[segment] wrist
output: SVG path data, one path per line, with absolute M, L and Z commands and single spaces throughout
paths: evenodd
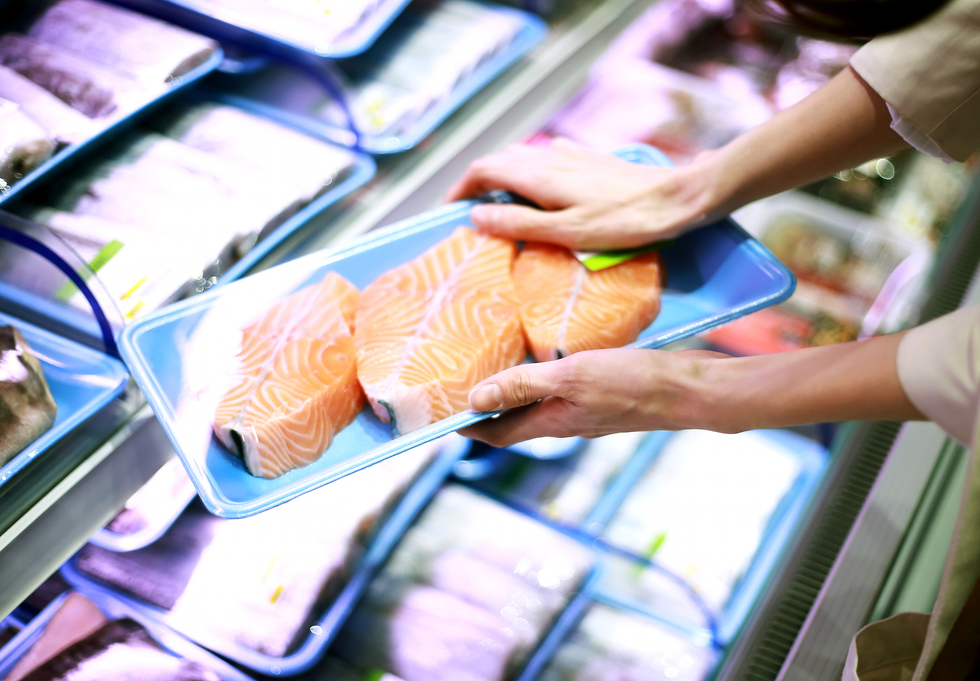
M 690 225 L 701 226 L 721 219 L 739 207 L 734 201 L 735 193 L 732 178 L 738 176 L 729 166 L 729 154 L 726 148 L 703 151 L 693 158 L 690 163 L 680 167 L 682 171 L 681 179 L 684 184 L 684 202 L 688 210 Z
M 750 427 L 744 422 L 745 412 L 740 395 L 744 393 L 744 386 L 741 386 L 742 368 L 740 359 L 723 356 L 694 359 L 692 369 L 688 372 L 692 379 L 691 384 L 689 411 L 690 427 L 725 433 L 736 433 L 746 430 Z

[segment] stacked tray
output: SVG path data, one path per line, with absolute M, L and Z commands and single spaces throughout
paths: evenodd
M 111 621 L 126 619 L 132 620 L 149 633 L 151 639 L 161 650 L 163 654 L 198 665 L 212 674 L 216 674 L 224 681 L 250 681 L 248 677 L 217 657 L 153 622 L 114 598 L 108 591 L 91 587 L 83 592 L 75 591 L 66 592 L 52 602 L 0 650 L 0 677 L 7 678 L 25 656 L 33 652 L 32 648 L 41 639 L 52 620 L 65 604 L 83 597 L 93 604 L 105 619 Z M 60 633 L 77 639 L 77 630 L 83 623 L 66 619 L 61 626 Z M 18 672 L 19 679 L 24 673 Z
M 224 54 L 217 44 L 179 29 L 100 2 L 84 0 L 63 0 L 47 4 L 52 8 L 42 13 L 34 6 L 15 13 L 16 6 L 0 8 L 6 18 L 5 25 L 23 31 L 27 35 L 5 34 L 8 43 L 0 48 L 0 98 L 14 99 L 14 109 L 41 117 L 44 129 L 57 124 L 59 129 L 45 130 L 56 141 L 55 154 L 12 184 L 4 183 L 0 192 L 0 206 L 10 205 L 34 186 L 73 167 L 93 150 L 136 122 L 168 98 L 192 85 L 219 66 Z M 118 55 L 98 43 L 112 36 L 117 37 L 121 45 L 130 47 L 150 40 L 149 34 L 165 43 L 174 42 L 188 45 L 188 52 L 173 57 L 184 62 L 172 65 L 165 80 L 161 71 L 159 80 L 147 81 L 152 69 L 130 74 L 111 63 Z M 98 101 L 84 101 L 84 93 L 101 95 Z M 64 117 L 69 115 L 81 123 L 65 123 Z M 166 62 L 160 61 L 151 73 L 156 73 Z M 119 101 L 105 101 L 109 94 Z M 34 79 L 53 89 L 49 92 Z
M 253 317 L 287 295 L 336 271 L 360 289 L 391 268 L 409 261 L 469 222 L 469 214 L 476 201 L 455 203 L 370 234 L 357 243 L 340 250 L 315 253 L 223 287 L 209 295 L 182 302 L 128 325 L 122 336 L 121 349 L 133 374 L 171 439 L 200 496 L 211 511 L 224 517 L 243 517 L 256 514 L 392 456 L 489 417 L 469 410 L 394 439 L 389 429 L 367 408 L 335 438 L 322 459 L 273 479 L 257 478 L 246 471 L 240 458 L 231 455 L 211 437 L 212 410 L 196 402 L 203 393 L 191 386 L 219 362 L 220 344 L 201 345 L 202 333 L 213 341 L 216 333 L 231 336 L 251 322 Z M 661 251 L 669 276 L 659 316 L 632 347 L 658 347 L 723 324 L 784 299 L 793 291 L 794 278 L 776 259 L 732 222 L 726 220 L 685 235 Z M 633 162 L 654 163 L 660 159 L 648 146 L 625 149 L 620 155 Z

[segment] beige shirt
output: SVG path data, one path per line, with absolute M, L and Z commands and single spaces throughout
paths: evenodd
M 925 681 L 980 575 L 980 470 L 976 450 L 980 393 L 980 307 L 969 307 L 908 331 L 900 343 L 897 359 L 899 379 L 908 397 L 921 412 L 963 443 L 974 447 L 969 466 L 958 517 L 937 600 L 932 614 L 904 613 L 866 626 L 852 641 L 843 676 L 844 681 Z
M 931 17 L 909 29 L 874 38 L 853 55 L 849 64 L 889 105 L 893 118 L 892 127 L 913 146 L 932 155 L 963 161 L 980 148 L 980 0 L 953 0 Z

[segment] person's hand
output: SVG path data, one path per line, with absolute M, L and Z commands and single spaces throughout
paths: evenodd
M 729 356 L 723 354 L 703 351 L 672 352 L 640 349 L 609 349 L 576 353 L 560 360 L 521 365 L 504 371 L 478 384 L 469 394 L 470 405 L 476 411 L 513 410 L 459 431 L 462 435 L 500 447 L 540 436 L 566 437 L 571 436 L 594 437 L 619 432 L 681 429 L 704 426 L 703 391 L 699 383 L 707 364 Z M 724 429 L 724 424 L 718 422 L 715 429 Z
M 719 216 L 709 209 L 709 172 L 694 172 L 692 167 L 656 168 L 627 162 L 605 153 L 590 150 L 564 139 L 556 139 L 550 148 L 517 145 L 475 161 L 447 194 L 448 201 L 477 196 L 493 189 L 510 190 L 534 202 L 543 210 L 513 205 L 484 205 L 473 207 L 472 218 L 475 227 L 490 234 L 515 240 L 547 242 L 579 250 L 609 250 L 640 247 L 651 242 L 670 238 Z

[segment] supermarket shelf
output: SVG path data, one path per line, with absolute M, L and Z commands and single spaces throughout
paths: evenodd
M 339 245 L 373 229 L 438 205 L 449 186 L 475 158 L 533 134 L 585 81 L 589 68 L 614 38 L 651 4 L 650 0 L 606 0 L 598 4 L 588 3 L 554 27 L 548 41 L 462 107 L 416 150 L 379 161 L 379 176 L 367 187 L 314 220 L 259 263 L 255 272 L 323 247 Z M 137 389 L 130 391 L 110 408 L 72 434 L 63 445 L 52 451 L 44 466 L 35 465 L 17 488 L 0 497 L 0 619 L 6 615 L 88 540 L 93 532 L 107 523 L 131 496 L 175 453 Z

